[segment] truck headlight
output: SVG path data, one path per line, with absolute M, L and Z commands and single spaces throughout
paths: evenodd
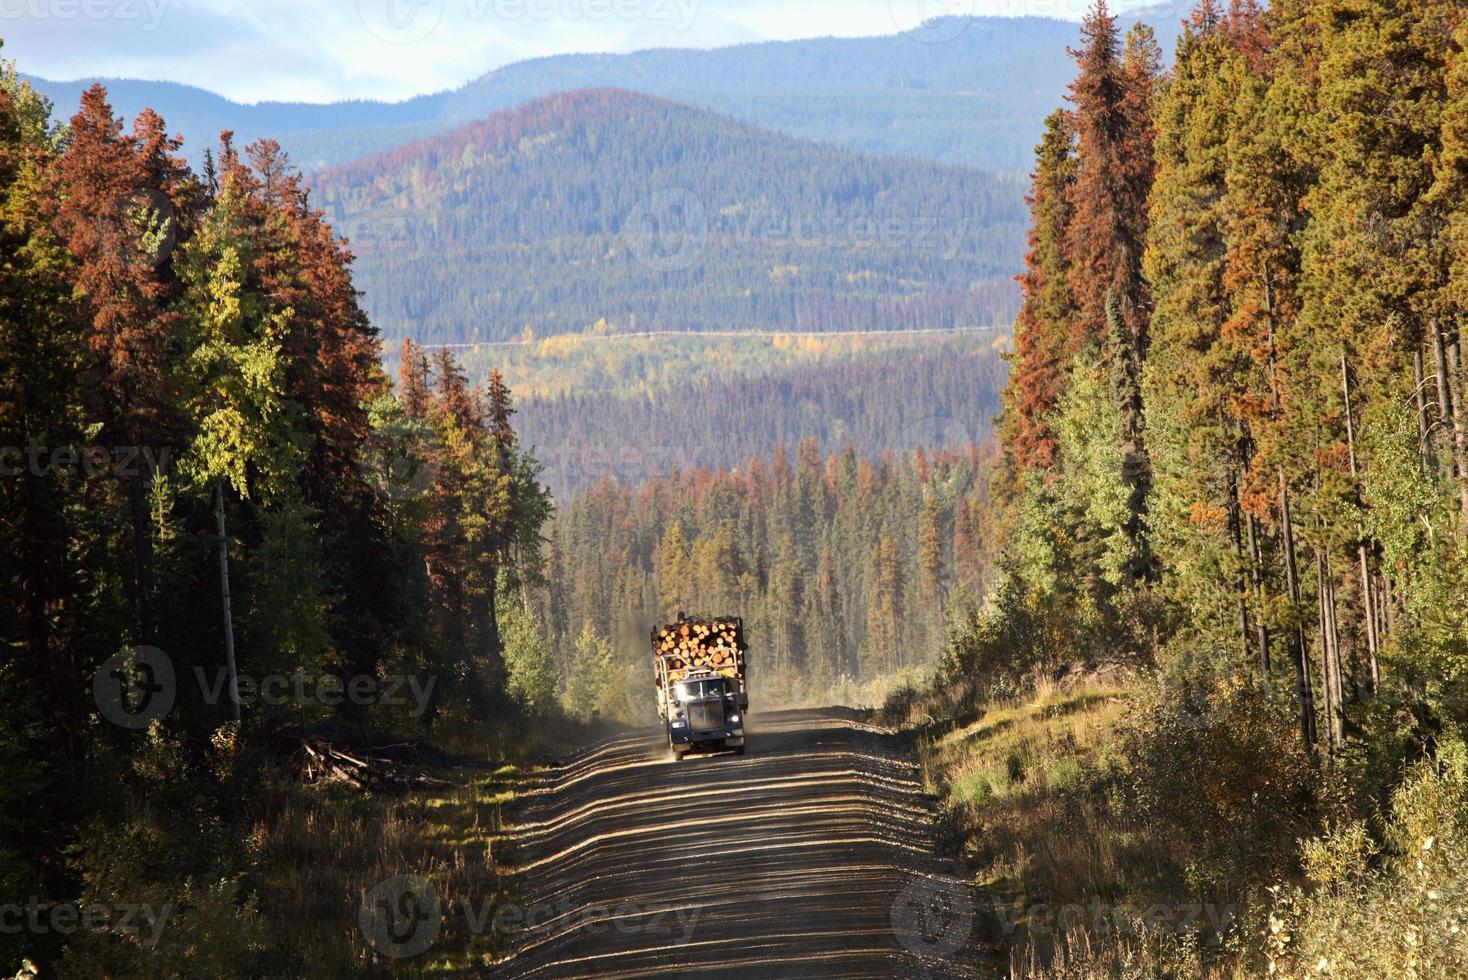
M 729 721 L 734 724 L 738 724 L 741 720 L 740 715 L 736 713 L 729 716 Z

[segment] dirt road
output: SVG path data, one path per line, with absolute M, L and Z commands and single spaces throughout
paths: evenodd
M 863 724 L 847 708 L 752 714 L 748 755 L 695 755 L 674 763 L 659 731 L 617 737 L 592 747 L 555 769 L 544 791 L 520 812 L 518 835 L 524 923 L 515 955 L 496 966 L 496 975 L 516 977 L 942 977 L 978 975 L 970 939 L 974 904 L 952 865 L 933 855 L 933 802 L 923 794 L 918 772 L 889 735 Z

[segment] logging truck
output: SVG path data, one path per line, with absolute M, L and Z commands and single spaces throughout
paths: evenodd
M 695 749 L 731 749 L 740 756 L 745 753 L 744 717 L 748 708 L 746 647 L 740 618 L 690 619 L 680 613 L 677 621 L 651 632 L 659 713 L 665 724 L 670 747 L 676 759 Z

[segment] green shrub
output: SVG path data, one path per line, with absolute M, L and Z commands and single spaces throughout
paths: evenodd
M 1161 839 L 1182 868 L 1194 893 L 1219 900 L 1235 898 L 1298 867 L 1298 841 L 1319 830 L 1318 779 L 1307 754 L 1301 749 L 1290 706 L 1250 686 L 1185 686 L 1158 681 L 1139 696 L 1123 742 L 1131 789 L 1129 804 L 1136 819 Z
M 1337 828 L 1303 846 L 1304 862 L 1313 887 L 1278 888 L 1267 942 L 1274 966 L 1284 972 L 1368 980 L 1381 977 L 1468 977 L 1468 751 L 1461 740 L 1444 741 L 1437 758 L 1414 763 L 1392 796 L 1390 812 L 1384 826 L 1382 860 L 1376 861 L 1378 847 L 1360 823 Z

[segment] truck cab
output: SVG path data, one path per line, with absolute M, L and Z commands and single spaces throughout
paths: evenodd
M 694 749 L 727 748 L 739 755 L 745 754 L 745 718 L 748 708 L 747 646 L 740 617 L 691 619 L 680 613 L 677 621 L 653 631 L 651 635 L 658 706 L 675 759 Z
M 743 755 L 745 751 L 742 699 L 728 679 L 712 672 L 696 672 L 671 685 L 668 694 L 666 718 L 670 745 L 678 757 L 695 748 L 733 748 L 736 754 Z

